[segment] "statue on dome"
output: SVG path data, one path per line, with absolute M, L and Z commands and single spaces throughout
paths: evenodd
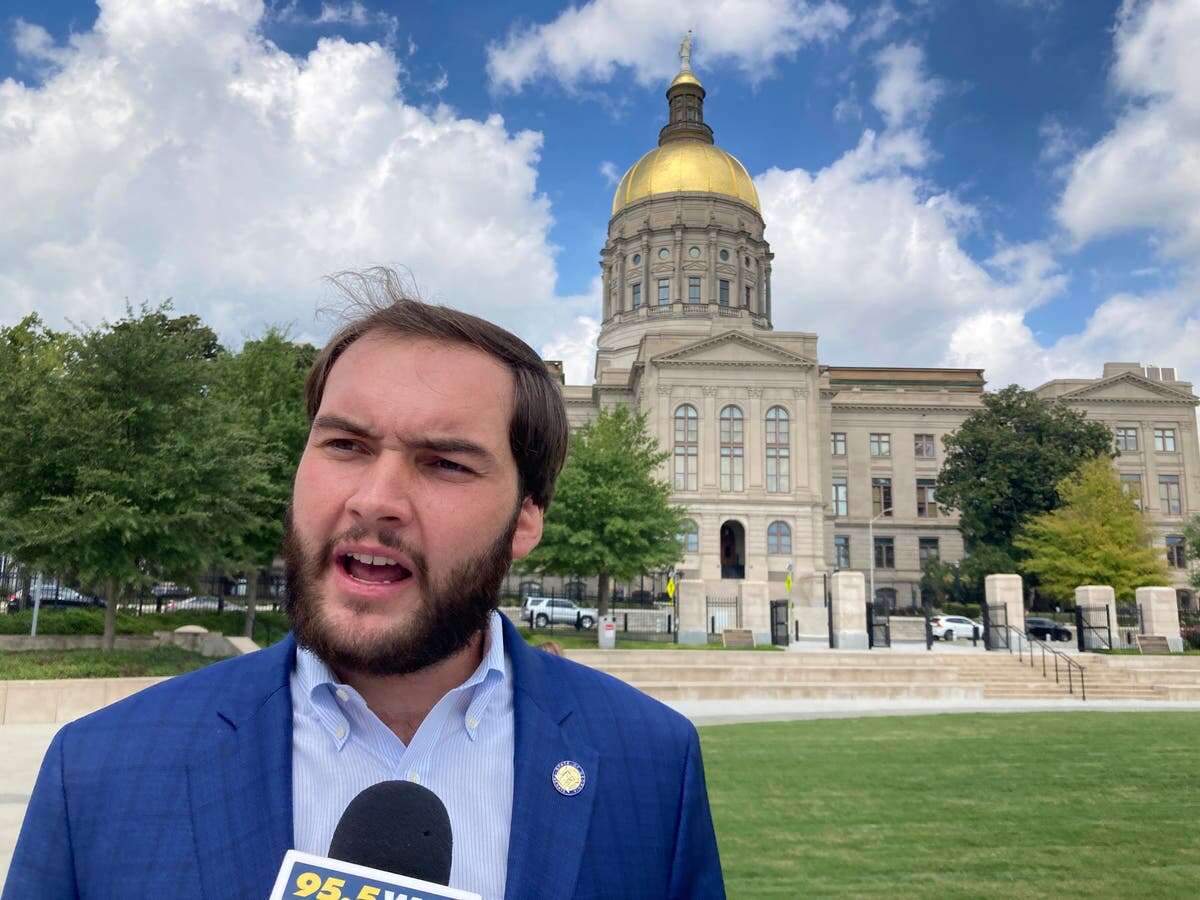
M 692 30 L 689 30 L 684 37 L 681 42 L 679 50 L 679 55 L 681 62 L 681 71 L 691 71 Z

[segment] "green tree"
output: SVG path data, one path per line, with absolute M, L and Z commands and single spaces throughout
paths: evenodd
M 1185 558 L 1190 567 L 1189 582 L 1195 591 L 1200 591 L 1200 513 L 1192 517 L 1183 529 Z
M 1098 457 L 1084 463 L 1075 474 L 1063 479 L 1057 487 L 1063 502 L 1059 508 L 1032 518 L 1016 537 L 1015 546 L 1027 555 L 1023 566 L 1039 578 L 1042 593 L 1058 601 L 1072 601 L 1076 587 L 1087 584 L 1111 585 L 1119 599 L 1131 600 L 1137 587 L 1168 584 L 1165 561 L 1160 550 L 1152 545 L 1151 530 L 1144 514 L 1123 491 L 1108 458 Z
M 245 635 L 252 638 L 260 579 L 269 572 L 281 545 L 284 512 L 290 500 L 292 481 L 309 432 L 304 393 L 305 379 L 317 351 L 312 345 L 292 342 L 285 331 L 272 327 L 259 339 L 246 342 L 239 353 L 220 356 L 211 399 L 223 408 L 226 420 L 240 423 L 265 464 L 263 490 L 255 496 L 245 498 L 246 514 L 239 527 L 227 532 L 217 565 L 230 572 L 245 572 L 247 580 Z
M 983 397 L 984 408 L 971 414 L 956 431 L 945 438 L 946 459 L 938 478 L 937 495 L 940 504 L 959 510 L 961 528 L 969 555 L 987 548 L 1013 558 L 1013 537 L 1030 518 L 1054 509 L 1060 504 L 1059 484 L 1083 462 L 1095 458 L 1111 459 L 1113 439 L 1107 428 L 1062 405 L 1045 402 L 1034 393 L 1013 385 Z
M 59 342 L 62 364 L 53 367 L 48 382 L 5 411 L 26 435 L 40 433 L 36 441 L 0 441 L 0 472 L 16 465 L 29 481 L 29 489 L 14 491 L 7 475 L 1 492 L 0 545 L 11 549 L 16 557 L 47 573 L 70 573 L 75 583 L 106 596 L 105 648 L 113 646 L 117 605 L 129 590 L 161 578 L 186 579 L 220 554 L 223 533 L 237 529 L 252 511 L 247 500 L 267 490 L 262 454 L 239 423 L 227 421 L 209 395 L 221 349 L 214 333 L 195 316 L 172 316 L 169 303 L 154 309 L 127 310 L 124 318 Z
M 627 407 L 621 406 L 612 411 L 601 411 L 597 419 L 572 434 L 570 451 L 546 517 L 542 542 L 522 563 L 521 570 L 563 575 L 599 576 L 598 605 L 601 616 L 607 613 L 612 578 L 628 579 L 647 571 L 666 567 L 682 559 L 679 537 L 685 511 L 669 503 L 670 485 L 656 477 L 657 468 L 668 458 L 646 428 L 645 415 L 634 415 Z

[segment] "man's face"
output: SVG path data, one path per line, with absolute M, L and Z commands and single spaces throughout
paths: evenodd
M 541 539 L 542 513 L 528 498 L 518 499 L 518 475 L 507 437 L 513 408 L 513 378 L 502 363 L 479 350 L 460 345 L 376 333 L 357 339 L 333 365 L 297 474 L 284 549 L 291 598 L 289 612 L 297 638 L 333 667 L 379 674 L 405 674 L 435 663 L 465 646 L 486 623 L 510 560 L 524 557 Z

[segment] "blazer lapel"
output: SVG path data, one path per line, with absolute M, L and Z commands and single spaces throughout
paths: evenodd
M 508 621 L 504 620 L 506 645 L 513 668 L 514 730 L 514 789 L 506 887 L 506 900 L 553 900 L 573 897 L 590 824 L 599 771 L 599 755 L 589 744 L 563 726 L 573 711 L 552 691 L 540 652 L 528 646 Z M 577 765 L 585 775 L 584 789 L 571 797 L 560 793 L 553 784 L 555 767 L 566 760 Z
M 195 748 L 188 773 L 193 828 L 204 897 L 221 898 L 265 897 L 270 893 L 280 861 L 293 842 L 291 765 L 292 715 L 289 680 L 296 650 L 291 636 L 260 653 L 226 687 L 213 715 L 213 739 Z

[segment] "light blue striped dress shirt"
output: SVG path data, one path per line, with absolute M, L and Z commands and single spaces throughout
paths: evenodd
M 300 647 L 290 682 L 293 711 L 293 812 L 295 849 L 326 856 L 337 822 L 352 799 L 365 788 L 385 780 L 408 780 L 429 788 L 446 804 L 454 837 L 450 886 L 479 893 L 487 900 L 503 900 L 512 808 L 514 739 L 513 694 L 499 614 L 494 612 L 486 636 L 485 654 L 478 668 L 463 684 L 444 695 L 425 718 L 407 746 L 380 721 L 351 686 L 339 683 L 326 665 L 312 653 Z

